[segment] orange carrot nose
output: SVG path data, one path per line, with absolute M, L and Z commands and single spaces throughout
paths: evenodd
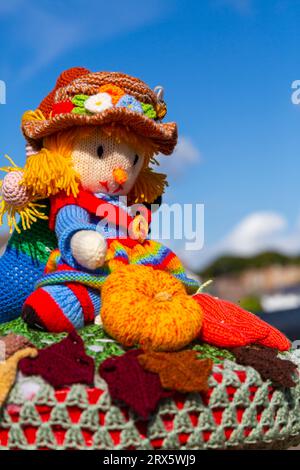
M 127 180 L 128 179 L 128 175 L 126 171 L 122 168 L 115 168 L 113 171 L 113 177 L 116 183 L 117 183 L 120 185 L 124 184 Z

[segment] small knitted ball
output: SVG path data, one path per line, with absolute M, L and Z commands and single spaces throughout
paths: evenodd
M 23 175 L 22 171 L 16 171 L 12 171 L 6 174 L 3 180 L 1 190 L 1 194 L 3 198 L 6 203 L 12 206 L 19 207 L 25 206 L 30 200 L 30 196 L 26 187 L 19 184 L 22 179 L 23 179 Z
M 110 335 L 126 347 L 137 345 L 157 351 L 167 351 L 178 350 L 190 343 L 199 335 L 202 323 L 202 311 L 200 306 L 192 297 L 187 294 L 185 289 L 179 280 L 167 273 L 148 266 L 136 265 L 131 265 L 120 268 L 109 275 L 102 288 L 102 304 L 101 315 L 104 329 Z

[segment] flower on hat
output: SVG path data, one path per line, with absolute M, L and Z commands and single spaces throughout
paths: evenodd
M 104 93 L 99 93 L 95 95 L 90 96 L 84 103 L 84 108 L 88 111 L 94 114 L 100 113 L 105 110 L 111 108 L 113 105 L 112 101 L 112 97 L 107 93 L 103 92 Z
M 100 87 L 98 91 L 99 93 L 102 92 L 109 93 L 107 94 L 111 95 L 113 105 L 117 104 L 117 103 L 124 94 L 125 96 L 125 91 L 121 88 L 113 84 L 105 84 Z
M 143 109 L 141 103 L 132 96 L 127 94 L 121 97 L 121 99 L 117 102 L 116 106 L 119 107 L 124 107 L 131 110 L 136 112 L 143 113 Z

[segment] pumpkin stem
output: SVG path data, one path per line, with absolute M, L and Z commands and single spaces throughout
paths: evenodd
M 161 291 L 156 294 L 154 298 L 159 301 L 168 301 L 172 300 L 172 296 L 169 292 L 163 291 Z

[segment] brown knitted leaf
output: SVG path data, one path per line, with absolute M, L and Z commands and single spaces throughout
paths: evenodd
M 5 336 L 1 337 L 0 338 L 0 342 L 4 343 L 5 360 L 6 359 L 7 359 L 11 356 L 16 352 L 32 345 L 28 339 L 20 335 L 17 335 L 13 333 L 11 333 Z M 2 352 L 2 347 L 1 350 Z
M 242 347 L 236 347 L 231 350 L 239 364 L 252 367 L 259 372 L 263 380 L 270 379 L 273 383 L 273 384 L 289 388 L 295 386 L 296 384 L 292 378 L 292 374 L 296 371 L 297 367 L 294 363 L 288 360 L 277 357 L 278 350 L 273 348 L 269 348 L 259 345 L 250 345 Z
M 197 351 L 187 350 L 186 351 L 174 352 L 147 352 L 139 356 L 138 360 L 144 369 L 149 371 L 158 373 L 163 387 L 167 389 L 179 391 L 184 393 L 200 391 L 205 391 L 208 389 L 208 385 L 207 381 L 212 369 L 213 363 L 211 359 L 197 359 Z

